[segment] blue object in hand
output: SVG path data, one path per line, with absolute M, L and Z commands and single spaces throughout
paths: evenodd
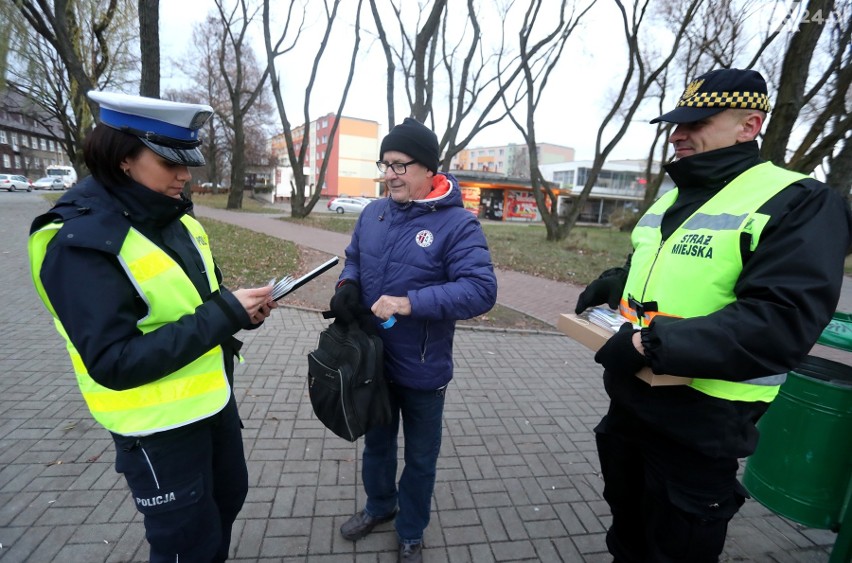
M 380 324 L 381 328 L 387 329 L 391 328 L 396 322 L 395 316 L 391 315 L 388 319 Z

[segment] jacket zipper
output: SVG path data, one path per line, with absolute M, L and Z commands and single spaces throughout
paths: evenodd
M 420 359 L 421 363 L 425 363 L 425 356 L 427 348 L 429 337 L 429 324 L 428 320 L 425 324 L 425 336 L 421 348 L 421 357 Z
M 349 416 L 347 412 L 346 404 L 348 399 L 345 393 L 344 386 L 343 375 L 341 370 L 337 370 L 339 381 L 340 388 L 341 392 L 341 408 L 343 412 L 343 416 L 346 426 L 348 435 L 350 439 L 354 436 L 349 422 Z
M 649 269 L 648 274 L 644 283 L 641 297 L 641 301 L 644 302 L 647 288 L 657 260 L 666 241 L 666 239 L 662 239 L 656 251 L 655 256 Z M 638 318 L 640 326 L 644 326 L 644 314 Z
M 341 370 L 331 368 L 319 360 L 313 353 L 312 356 L 318 364 L 330 372 L 336 373 L 340 390 L 340 403 L 343 416 L 349 437 L 352 438 L 353 434 L 349 421 L 349 417 L 346 406 L 348 398 L 345 393 L 343 374 Z M 314 382 L 317 378 L 313 378 Z

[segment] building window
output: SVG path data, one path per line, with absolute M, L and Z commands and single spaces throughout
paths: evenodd
M 11 144 L 13 145 L 17 145 L 18 143 L 18 135 L 15 131 L 10 134 L 11 138 Z
M 27 135 L 22 135 L 21 138 L 21 144 L 25 147 L 29 147 L 29 136 Z
M 55 152 L 55 147 L 54 140 L 49 140 L 49 148 L 50 152 Z
M 11 160 L 8 154 L 4 154 L 3 157 L 3 164 L 4 168 L 8 168 L 7 169 L 11 167 Z
M 38 147 L 38 141 L 37 137 L 33 136 L 32 139 L 32 143 L 31 145 L 33 149 L 37 149 Z
M 570 170 L 568 171 L 558 171 L 554 172 L 553 180 L 558 183 L 565 184 L 573 184 L 574 170 Z
M 21 160 L 20 156 L 16 155 L 14 157 L 15 168 L 20 169 L 21 167 Z
M 0 144 L 7 144 L 7 135 L 5 130 L 0 130 Z
M 46 151 L 47 150 L 47 146 L 46 139 L 42 138 L 40 140 L 40 148 L 42 151 Z

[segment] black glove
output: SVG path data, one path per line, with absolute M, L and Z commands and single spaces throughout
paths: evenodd
M 344 280 L 338 286 L 329 304 L 332 316 L 346 323 L 351 323 L 361 311 L 360 288 L 359 283 L 349 280 Z
M 631 323 L 625 322 L 615 334 L 599 349 L 594 358 L 595 362 L 602 364 L 606 370 L 616 375 L 633 375 L 648 364 L 645 356 L 636 349 L 632 342 L 633 333 L 637 331 Z
M 628 273 L 626 269 L 620 267 L 607 270 L 600 275 L 599 278 L 590 283 L 580 295 L 575 308 L 575 314 L 579 314 L 589 307 L 607 303 L 611 309 L 617 309 L 624 290 Z

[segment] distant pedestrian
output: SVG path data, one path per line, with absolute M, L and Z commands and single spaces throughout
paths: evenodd
M 100 124 L 89 134 L 82 151 L 92 175 L 63 195 L 51 210 L 33 221 L 29 246 L 32 275 L 38 293 L 66 343 L 82 395 L 95 420 L 110 432 L 116 445 L 116 470 L 125 476 L 137 510 L 143 514 L 151 563 L 224 562 L 228 556 L 232 526 L 247 494 L 248 480 L 238 411 L 232 389 L 234 364 L 242 343 L 232 336 L 240 330 L 258 326 L 276 305 L 268 287 L 230 291 L 221 286 L 222 275 L 214 262 L 207 235 L 200 223 L 187 214 L 193 204 L 182 196 L 183 185 L 192 178 L 188 167 L 204 165 L 197 132 L 212 114 L 212 107 L 95 91 L 87 95 L 100 105 Z
M 384 177 L 389 197 L 370 203 L 360 215 L 346 253 L 346 262 L 329 308 L 340 318 L 359 316 L 365 305 L 387 329 L 379 331 L 385 350 L 384 372 L 389 381 L 393 417 L 390 425 L 374 427 L 365 434 L 362 476 L 367 497 L 366 506 L 340 527 L 343 537 L 353 542 L 367 535 L 379 524 L 396 518 L 395 526 L 399 541 L 399 561 L 421 562 L 423 534 L 428 525 L 441 441 L 445 394 L 453 374 L 452 352 L 455 321 L 474 317 L 491 310 L 496 300 L 497 284 L 483 230 L 474 215 L 463 208 L 460 188 L 453 175 L 438 173 L 439 149 L 436 134 L 414 119 L 407 118 L 384 137 L 377 166 Z M 404 469 L 397 485 L 397 441 L 401 420 L 404 434 Z
M 690 83 L 673 110 L 653 120 L 677 124 L 670 138 L 677 160 L 664 167 L 678 187 L 656 200 L 631 233 L 634 252 L 628 267 L 609 271 L 580 294 L 576 312 L 600 303 L 618 303 L 622 315 L 642 328 L 627 323 L 596 353 L 595 360 L 604 366 L 604 384 L 610 399 L 609 411 L 595 430 L 607 501 L 614 517 L 607 535 L 607 547 L 618 563 L 660 562 L 715 563 L 723 550 L 728 524 L 748 495 L 737 479 L 738 460 L 754 452 L 759 437 L 755 425 L 777 394 L 787 372 L 800 364 L 832 317 L 840 295 L 845 256 L 852 240 L 852 223 L 848 204 L 821 182 L 761 160 L 756 139 L 770 110 L 766 84 L 759 72 L 726 68 L 706 73 Z M 646 366 L 656 373 L 694 378 L 690 385 L 652 387 L 633 375 Z

